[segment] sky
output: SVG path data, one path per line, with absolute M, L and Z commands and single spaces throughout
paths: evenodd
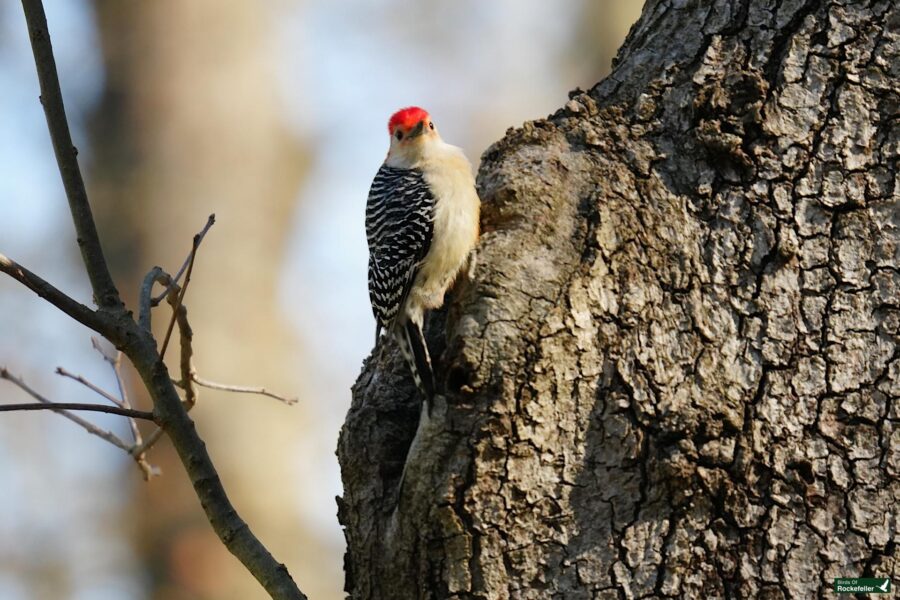
M 291 237 L 283 258 L 280 300 L 304 346 L 318 349 L 309 354 L 312 396 L 329 399 L 308 407 L 323 430 L 319 439 L 333 440 L 324 460 L 298 466 L 298 478 L 321 480 L 322 491 L 297 509 L 297 515 L 341 547 L 342 535 L 335 516 L 334 496 L 340 494 L 340 477 L 333 449 L 350 400 L 348 391 L 372 345 L 374 326 L 366 288 L 367 251 L 362 218 L 369 184 L 389 145 L 385 122 L 396 108 L 416 104 L 429 110 L 447 142 L 462 146 L 477 169 L 479 155 L 508 128 L 548 115 L 566 102 L 568 90 L 591 83 L 594 66 L 579 65 L 570 44 L 584 0 L 511 0 L 416 3 L 397 0 L 351 0 L 340 3 L 312 0 L 305 2 L 267 1 L 275 42 L 272 64 L 279 82 L 280 104 L 294 135 L 313 151 L 310 169 L 298 192 Z M 5 414 L 0 420 L 0 599 L 16 600 L 34 597 L 17 576 L 25 568 L 54 574 L 53 565 L 70 565 L 60 589 L 70 589 L 72 599 L 143 599 L 140 566 L 119 525 L 136 490 L 122 484 L 121 473 L 128 460 L 120 452 L 53 414 Z M 86 304 L 91 294 L 80 267 L 61 185 L 37 95 L 37 81 L 19 2 L 0 2 L 0 252 L 32 269 Z M 51 374 L 58 365 L 82 374 L 109 390 L 116 386 L 109 368 L 90 347 L 90 333 L 4 276 L 0 278 L 0 363 L 34 383 L 51 399 L 78 402 L 96 401 L 87 390 Z M 47 0 L 45 4 L 72 132 L 83 164 L 90 159 L 84 120 L 99 98 L 104 76 L 95 26 L 87 0 Z M 0 382 L 0 402 L 22 402 L 28 399 L 6 382 Z M 127 428 L 121 419 L 98 417 L 95 421 L 127 438 Z M 52 580 L 39 597 L 52 597 Z M 304 456 L 302 440 L 296 454 Z

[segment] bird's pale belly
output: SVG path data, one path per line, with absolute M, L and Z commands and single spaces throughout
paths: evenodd
M 455 202 L 442 202 L 436 207 L 433 243 L 417 275 L 417 282 L 412 288 L 417 291 L 415 301 L 426 309 L 438 308 L 443 304 L 444 294 L 456 277 L 476 243 L 478 235 L 478 200 L 473 189 L 465 191 Z

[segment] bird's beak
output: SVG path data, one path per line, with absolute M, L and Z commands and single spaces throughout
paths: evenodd
M 424 120 L 418 123 L 415 128 L 408 133 L 406 137 L 409 139 L 417 137 L 424 132 Z

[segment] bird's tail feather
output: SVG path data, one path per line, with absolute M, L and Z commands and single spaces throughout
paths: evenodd
M 405 322 L 399 335 L 397 336 L 401 351 L 409 367 L 416 385 L 425 398 L 426 407 L 430 413 L 431 405 L 435 392 L 435 384 L 432 366 L 426 342 L 420 325 L 410 319 Z

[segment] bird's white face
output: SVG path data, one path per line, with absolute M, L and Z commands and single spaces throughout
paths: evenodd
M 421 114 L 416 114 L 414 119 L 407 119 L 394 124 L 390 128 L 390 147 L 388 153 L 387 162 L 392 166 L 407 168 L 413 168 L 429 154 L 429 150 L 436 144 L 441 142 L 441 138 L 433 121 L 428 113 L 422 111 Z

